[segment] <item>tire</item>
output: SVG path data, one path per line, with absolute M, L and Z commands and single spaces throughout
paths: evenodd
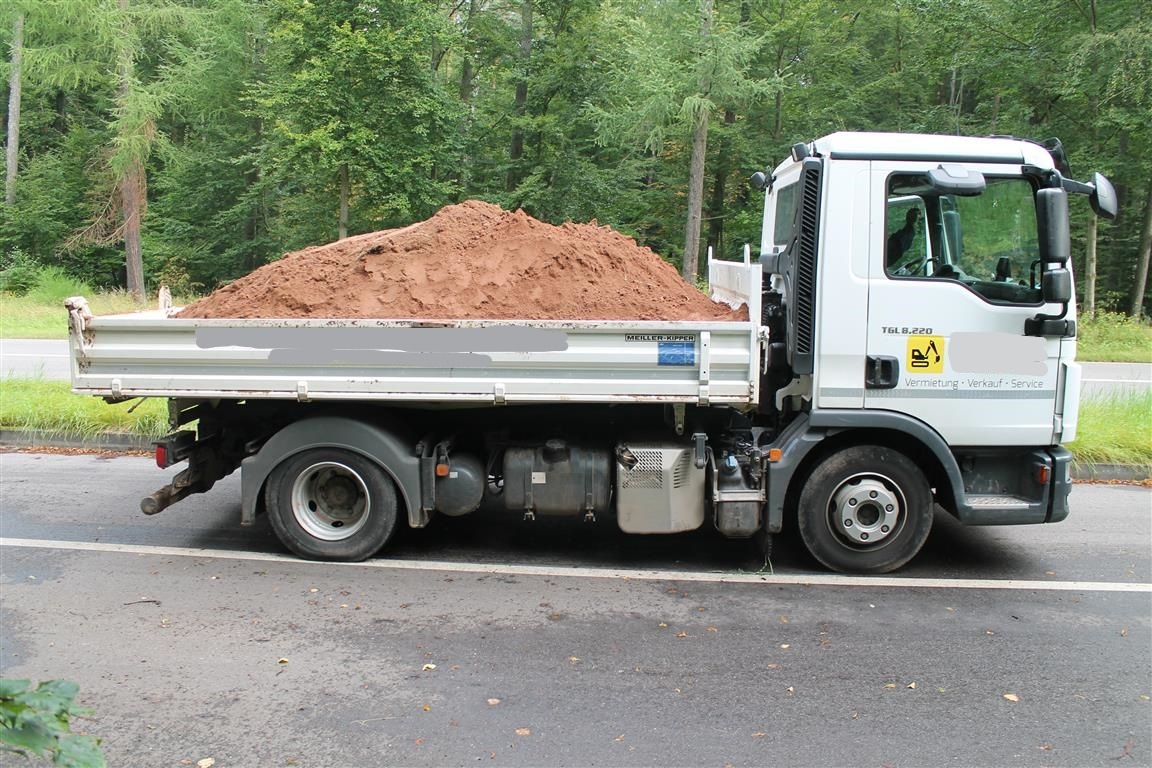
M 388 542 L 397 527 L 397 497 L 394 483 L 378 465 L 358 453 L 336 448 L 312 449 L 289 457 L 275 468 L 268 478 L 265 491 L 266 506 L 272 526 L 281 542 L 294 553 L 306 559 L 337 561 L 360 561 L 372 556 Z
M 930 485 L 921 470 L 904 454 L 886 447 L 863 445 L 846 448 L 823 459 L 808 476 L 799 498 L 798 523 L 802 538 L 813 556 L 831 570 L 849 573 L 883 573 L 895 570 L 909 561 L 922 547 L 931 528 L 934 508 Z

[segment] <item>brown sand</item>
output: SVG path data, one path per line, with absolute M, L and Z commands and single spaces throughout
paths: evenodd
M 746 308 L 735 311 L 712 300 L 682 280 L 676 270 L 652 251 L 606 226 L 570 223 L 557 227 L 537 220 L 520 211 L 510 212 L 478 200 L 443 208 L 429 219 L 401 229 L 380 231 L 290 253 L 186 307 L 177 316 L 197 318 L 299 318 L 649 320 L 746 320 Z

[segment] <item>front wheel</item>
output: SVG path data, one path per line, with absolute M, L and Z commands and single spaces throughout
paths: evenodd
M 273 528 L 283 544 L 297 555 L 310 559 L 341 561 L 360 561 L 372 556 L 387 543 L 397 526 L 397 503 L 394 483 L 380 467 L 362 455 L 342 449 L 326 448 L 310 450 L 288 457 L 275 468 L 269 477 L 265 493 L 266 505 Z
M 904 454 L 885 447 L 864 445 L 849 447 L 829 456 L 816 466 L 807 479 L 800 495 L 798 511 L 798 523 L 802 538 L 812 555 L 824 565 L 836 571 L 860 573 L 885 573 L 901 567 L 919 551 L 928 536 L 933 518 L 933 501 L 928 481 L 918 467 Z

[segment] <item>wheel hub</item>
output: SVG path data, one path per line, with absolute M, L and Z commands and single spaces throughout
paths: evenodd
M 834 495 L 832 500 L 831 521 L 837 534 L 854 544 L 864 546 L 876 545 L 884 541 L 897 530 L 901 512 L 901 498 L 881 479 L 874 476 L 852 478 L 843 484 Z
M 355 535 L 367 521 L 369 512 L 368 489 L 362 477 L 348 466 L 334 462 L 322 462 L 311 466 L 299 473 L 292 486 L 292 512 L 299 525 L 310 535 L 325 541 L 339 541 Z

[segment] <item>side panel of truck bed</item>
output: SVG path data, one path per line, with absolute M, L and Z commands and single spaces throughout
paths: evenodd
M 156 396 L 194 398 L 342 400 L 465 403 L 592 402 L 656 402 L 749 405 L 757 402 L 759 343 L 752 323 L 601 321 L 565 322 L 508 322 L 464 321 L 440 324 L 357 320 L 198 320 L 170 318 L 159 312 L 92 318 L 70 333 L 74 392 L 119 397 Z

